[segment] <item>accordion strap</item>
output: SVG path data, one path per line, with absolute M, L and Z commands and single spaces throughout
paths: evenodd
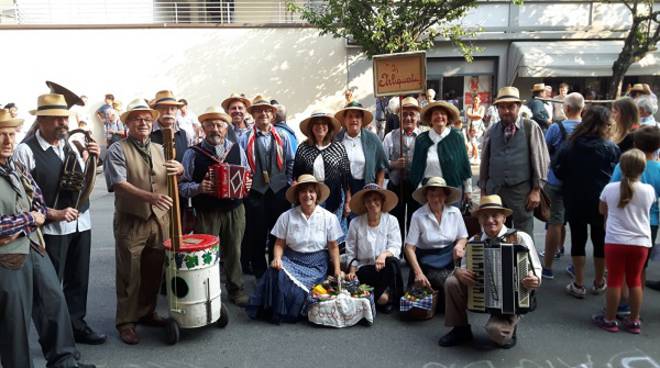
M 198 152 L 202 154 L 219 164 L 222 164 L 231 151 L 231 148 L 232 150 L 234 144 L 232 143 L 221 158 L 216 157 L 200 147 L 196 145 L 191 147 L 193 149 Z

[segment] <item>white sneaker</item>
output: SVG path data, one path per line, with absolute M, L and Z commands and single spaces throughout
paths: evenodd
M 566 287 L 565 289 L 568 294 L 574 297 L 579 299 L 583 299 L 585 297 L 586 293 L 586 289 L 583 287 L 578 287 L 574 282 L 570 282 Z

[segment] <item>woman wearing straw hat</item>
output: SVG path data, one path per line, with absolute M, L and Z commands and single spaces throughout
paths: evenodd
M 464 137 L 457 131 L 450 128 L 454 121 L 460 119 L 460 114 L 457 108 L 453 105 L 444 101 L 435 101 L 422 110 L 422 121 L 430 125 L 432 129 L 419 135 L 416 140 L 410 176 L 410 181 L 414 189 L 427 179 L 433 177 L 443 177 L 449 186 L 462 189 L 464 199 L 469 199 L 472 189 L 472 174 L 469 160 L 467 154 Z M 456 203 L 461 199 L 460 195 L 455 199 Z M 455 202 L 447 202 L 451 204 Z
M 338 277 L 341 275 L 337 239 L 343 235 L 338 220 L 333 214 L 319 206 L 329 195 L 329 188 L 311 175 L 303 174 L 286 192 L 286 197 L 295 207 L 282 214 L 278 219 L 271 233 L 276 238 L 271 265 L 262 278 L 258 280 L 257 286 L 246 309 L 250 318 L 267 320 L 274 323 L 285 322 L 295 322 L 304 316 L 305 301 L 311 287 L 326 277 L 330 262 L 333 268 L 332 274 Z
M 342 109 L 335 114 L 335 118 L 342 124 L 343 130 L 337 134 L 335 140 L 342 143 L 346 150 L 350 163 L 351 176 L 349 178 L 350 193 L 357 193 L 365 184 L 374 183 L 384 186 L 384 180 L 385 170 L 388 166 L 388 164 L 381 141 L 378 136 L 371 132 L 366 128 L 373 119 L 373 115 L 358 102 L 353 101 L 348 104 Z M 347 199 L 344 210 L 347 214 L 350 210 Z
M 357 277 L 361 283 L 365 283 L 374 287 L 374 295 L 378 309 L 385 313 L 389 313 L 401 295 L 403 290 L 401 273 L 398 260 L 401 248 L 401 238 L 398 221 L 394 216 L 388 213 L 395 207 L 398 201 L 396 194 L 373 183 L 367 185 L 352 197 L 350 202 L 351 212 L 358 216 L 351 222 L 346 241 L 346 254 L 351 266 L 347 278 L 351 280 Z
M 456 253 L 456 249 L 462 249 L 467 241 L 468 233 L 461 213 L 458 208 L 448 205 L 459 200 L 461 192 L 456 188 L 449 186 L 442 177 L 431 177 L 424 186 L 416 190 L 413 194 L 413 198 L 423 205 L 412 216 L 410 228 L 406 238 L 404 251 L 411 270 L 408 283 L 410 287 L 413 283 L 421 286 L 438 290 L 441 297 L 444 283 L 453 270 L 454 262 L 460 258 Z
M 309 138 L 298 147 L 295 157 L 293 171 L 293 177 L 297 177 L 303 174 L 310 174 L 330 188 L 330 194 L 324 205 L 327 210 L 336 214 L 340 222 L 342 221 L 344 209 L 342 205 L 349 192 L 348 181 L 351 174 L 349 160 L 345 149 L 342 143 L 334 140 L 334 136 L 338 133 L 341 128 L 340 124 L 332 115 L 322 112 L 315 112 L 300 123 L 300 131 Z

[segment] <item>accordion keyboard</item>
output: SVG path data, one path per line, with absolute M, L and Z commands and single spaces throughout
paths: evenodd
M 516 254 L 517 269 L 518 301 L 518 307 L 524 307 L 529 308 L 530 304 L 530 291 L 522 285 L 522 281 L 527 275 L 529 271 L 528 254 L 529 253 L 523 252 Z
M 485 311 L 486 305 L 485 287 L 484 282 L 485 278 L 483 277 L 485 265 L 485 250 L 483 244 L 471 244 L 473 245 L 467 248 L 466 260 L 467 262 L 467 269 L 475 273 L 475 278 L 477 281 L 473 287 L 468 287 L 468 307 L 470 310 L 481 311 Z

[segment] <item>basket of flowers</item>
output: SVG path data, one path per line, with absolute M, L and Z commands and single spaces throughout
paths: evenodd
M 365 284 L 361 284 L 356 280 L 351 281 L 339 280 L 333 277 L 329 278 L 313 287 L 310 291 L 307 302 L 307 312 L 308 320 L 313 323 L 319 325 L 339 328 L 351 326 L 363 321 L 368 325 L 372 325 L 374 320 L 375 312 L 375 306 L 373 296 L 373 288 Z
M 438 299 L 438 292 L 429 288 L 414 287 L 404 293 L 404 295 L 400 298 L 400 310 L 407 318 L 418 320 L 425 320 L 433 318 L 437 307 Z

